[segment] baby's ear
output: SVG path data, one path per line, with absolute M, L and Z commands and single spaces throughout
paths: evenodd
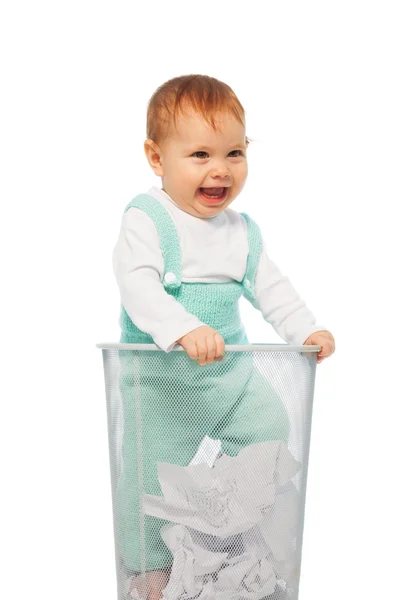
M 155 174 L 158 176 L 163 176 L 164 174 L 162 164 L 161 154 L 161 150 L 157 144 L 151 139 L 146 139 L 144 143 L 144 150 L 148 161 Z

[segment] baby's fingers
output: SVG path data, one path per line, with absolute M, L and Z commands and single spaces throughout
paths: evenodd
M 208 352 L 206 338 L 202 338 L 204 339 L 199 339 L 196 341 L 198 360 L 198 364 L 201 365 L 205 365 L 206 363 L 206 359 Z
M 182 346 L 185 350 L 190 358 L 190 359 L 195 360 L 198 358 L 198 351 L 197 346 L 194 340 L 185 340 L 184 346 L 183 344 L 181 344 Z
M 216 343 L 214 337 L 214 335 L 209 335 L 211 336 L 207 336 L 206 340 L 207 350 L 207 355 L 206 362 L 209 364 L 213 362 L 215 358 L 216 350 Z
M 324 359 L 330 356 L 334 353 L 335 347 L 334 343 L 329 340 L 325 343 L 321 344 L 321 349 L 317 356 L 317 363 L 321 363 Z
M 221 335 L 217 333 L 214 337 L 216 346 L 215 356 L 216 360 L 221 361 L 223 358 L 225 349 L 225 345 L 224 340 Z

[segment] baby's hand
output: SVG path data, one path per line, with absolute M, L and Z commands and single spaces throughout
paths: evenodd
M 197 328 L 185 335 L 177 341 L 186 351 L 190 358 L 195 360 L 197 359 L 199 365 L 204 365 L 207 363 L 211 363 L 215 360 L 219 361 L 222 360 L 225 347 L 224 341 L 221 335 L 211 327 L 207 326 L 202 326 Z
M 305 341 L 303 345 L 317 345 L 322 347 L 317 357 L 317 363 L 319 363 L 323 360 L 331 355 L 335 350 L 335 342 L 332 334 L 328 331 L 318 331 L 309 336 Z

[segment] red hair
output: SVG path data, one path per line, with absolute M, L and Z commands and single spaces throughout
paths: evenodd
M 198 113 L 216 130 L 215 117 L 222 112 L 227 112 L 234 116 L 245 127 L 245 112 L 235 93 L 228 85 L 210 76 L 193 74 L 173 78 L 161 85 L 153 94 L 149 101 L 147 111 L 147 123 L 146 132 L 147 138 L 152 140 L 158 144 L 167 137 L 172 119 L 176 128 L 178 114 L 185 114 L 185 109 L 191 109 Z

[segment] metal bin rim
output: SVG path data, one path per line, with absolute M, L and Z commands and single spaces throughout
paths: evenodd
M 225 345 L 225 352 L 295 352 L 302 353 L 306 352 L 311 353 L 315 353 L 321 351 L 321 346 L 315 345 L 301 345 L 277 344 L 245 344 L 241 345 Z M 137 344 L 115 343 L 99 343 L 95 346 L 100 349 L 130 350 L 139 351 L 158 351 L 162 352 L 164 351 L 154 344 Z M 170 351 L 184 351 L 184 349 L 178 345 Z

